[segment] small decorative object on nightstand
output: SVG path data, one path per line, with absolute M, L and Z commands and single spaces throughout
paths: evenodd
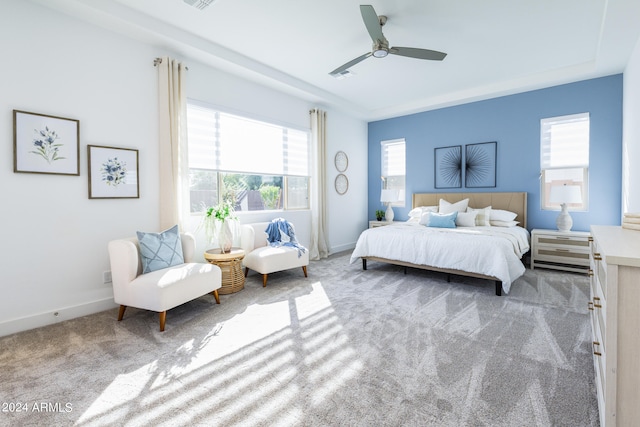
M 385 212 L 381 210 L 376 210 L 375 212 L 376 220 L 378 221 L 382 221 L 385 216 Z
M 388 189 L 382 189 L 380 201 L 387 204 L 387 208 L 385 214 L 385 220 L 391 222 L 394 218 L 394 213 L 391 204 L 399 200 L 399 195 L 398 190 Z
M 571 231 L 566 232 L 555 230 L 534 229 L 531 233 L 532 246 L 531 257 L 531 268 L 540 267 L 573 272 L 582 272 L 587 273 L 589 268 L 589 232 Z
M 567 210 L 567 205 L 570 204 L 582 203 L 582 198 L 580 186 L 576 185 L 568 185 L 564 184 L 559 186 L 552 186 L 550 191 L 549 200 L 552 203 L 559 203 L 561 207 L 561 211 L 556 221 L 557 226 L 559 231 L 564 232 L 570 231 L 573 224 L 572 219 Z

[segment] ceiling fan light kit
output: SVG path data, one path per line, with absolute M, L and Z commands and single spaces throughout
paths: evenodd
M 400 47 L 393 47 L 389 48 L 389 43 L 382 31 L 382 27 L 387 23 L 387 17 L 383 15 L 378 16 L 372 5 L 360 5 L 361 14 L 366 28 L 373 42 L 372 51 L 362 55 L 346 63 L 329 73 L 331 75 L 335 77 L 340 75 L 353 66 L 371 56 L 378 58 L 383 58 L 390 54 L 426 60 L 432 60 L 441 61 L 448 55 L 442 52 L 418 48 Z

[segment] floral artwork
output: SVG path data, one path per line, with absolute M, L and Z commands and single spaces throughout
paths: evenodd
M 33 129 L 36 134 L 36 136 L 33 141 L 36 150 L 29 152 L 40 156 L 46 160 L 50 165 L 53 161 L 66 159 L 60 155 L 59 151 L 63 144 L 59 143 L 56 144 L 55 141 L 60 138 L 58 134 L 47 126 L 46 125 L 44 130 Z
M 80 166 L 79 155 L 79 120 L 14 110 L 14 172 L 72 175 L 79 175 Z
M 101 170 L 102 176 L 102 180 L 108 185 L 113 186 L 117 186 L 125 182 L 127 171 L 126 162 L 118 159 L 117 157 L 107 159 L 107 161 L 102 164 Z
M 89 198 L 94 199 L 135 198 L 139 198 L 138 161 L 138 150 L 134 149 L 88 145 L 89 187 Z

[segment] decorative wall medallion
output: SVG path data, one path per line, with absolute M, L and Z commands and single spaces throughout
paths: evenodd
M 345 172 L 348 167 L 348 157 L 345 152 L 341 151 L 338 151 L 335 156 L 334 161 L 335 166 L 338 171 L 341 172 Z
M 345 194 L 348 190 L 349 184 L 347 176 L 343 174 L 338 174 L 335 180 L 335 186 L 336 192 L 340 195 L 341 195 Z

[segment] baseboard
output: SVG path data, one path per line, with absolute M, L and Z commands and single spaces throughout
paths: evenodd
M 4 336 L 57 323 L 79 317 L 103 311 L 117 307 L 112 297 L 83 304 L 62 308 L 20 318 L 6 321 L 0 323 L 0 336 Z
M 353 243 L 344 244 L 344 245 L 335 246 L 330 248 L 330 254 L 334 254 L 348 250 L 352 250 L 355 249 L 356 243 L 357 242 L 353 242 Z

